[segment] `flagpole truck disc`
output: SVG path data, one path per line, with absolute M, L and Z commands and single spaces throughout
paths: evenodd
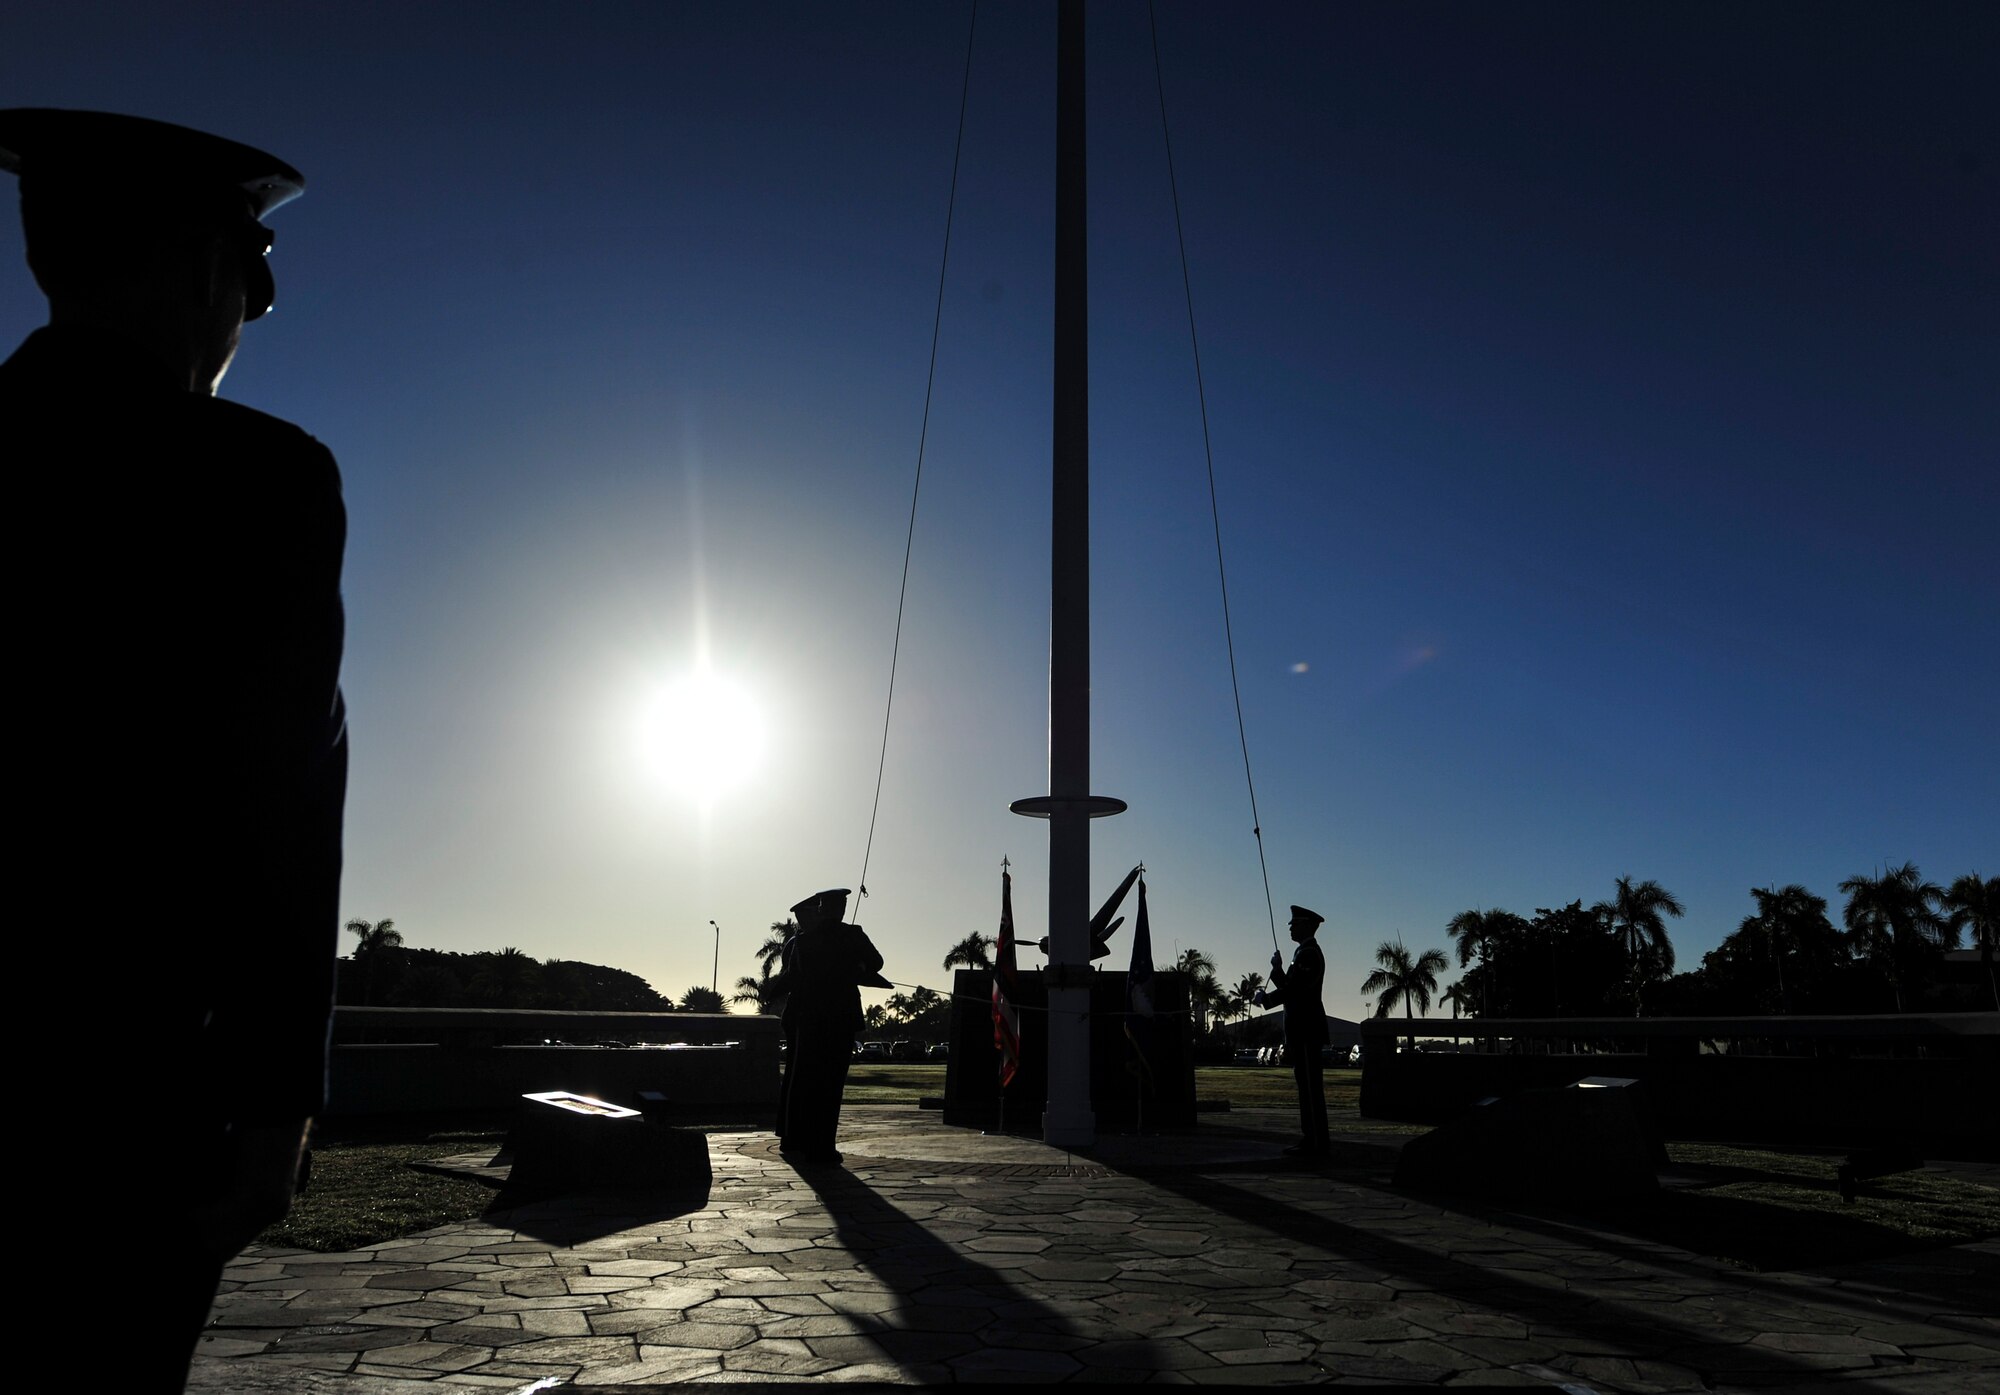
M 1011 812 L 1022 816 L 1046 819 L 1056 812 L 1081 812 L 1093 819 L 1121 814 L 1128 809 L 1127 802 L 1114 797 L 1096 796 L 1038 796 L 1013 801 L 1009 807 Z

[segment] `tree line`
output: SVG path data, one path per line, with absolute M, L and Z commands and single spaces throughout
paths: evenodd
M 1375 1015 L 1427 1015 L 1433 1004 L 1451 1007 L 1454 1016 L 1561 1017 L 1835 1014 L 2000 1008 L 1994 959 L 2000 950 L 2000 879 L 1969 872 L 1944 885 L 1924 879 L 1915 863 L 1843 879 L 1838 889 L 1846 897 L 1838 927 L 1829 917 L 1827 901 L 1799 884 L 1749 889 L 1754 910 L 1693 970 L 1680 971 L 1667 921 L 1685 917 L 1684 904 L 1657 881 L 1618 877 L 1611 895 L 1586 907 L 1580 899 L 1524 917 L 1499 908 L 1464 910 L 1444 927 L 1461 975 L 1440 991 L 1453 959 L 1443 948 L 1410 949 L 1399 938 L 1380 943 L 1360 991 L 1373 999 Z M 1225 988 L 1212 955 L 1189 947 L 1168 966 L 1186 976 L 1197 1036 L 1255 1012 L 1253 997 L 1266 981 L 1253 971 Z M 1984 991 L 1949 981 L 1941 972 L 1946 952 L 1968 945 L 1979 950 Z M 990 968 L 994 938 L 975 931 L 951 947 L 942 967 Z
M 1754 909 L 1694 970 L 1679 971 L 1667 921 L 1685 915 L 1681 901 L 1656 881 L 1617 877 L 1612 895 L 1585 908 L 1580 899 L 1524 917 L 1500 908 L 1461 911 L 1443 928 L 1462 974 L 1440 992 L 1453 958 L 1441 949 L 1410 950 L 1399 939 L 1381 942 L 1360 992 L 1373 997 L 1376 1015 L 1427 1015 L 1434 1002 L 1460 1015 L 1495 1017 L 1822 1014 L 2000 1007 L 1995 957 L 2000 948 L 2000 878 L 1970 873 L 1943 885 L 1925 880 L 1913 862 L 1843 880 L 1840 924 L 1832 922 L 1827 901 L 1800 884 L 1749 889 Z M 338 962 L 337 1002 L 355 1005 L 540 1008 L 580 1011 L 724 1011 L 728 1002 L 776 1012 L 771 976 L 794 923 L 774 922 L 755 955 L 759 972 L 736 979 L 730 997 L 698 984 L 671 1001 L 637 975 L 608 966 L 558 959 L 539 961 L 515 948 L 465 954 L 409 947 L 393 920 L 353 920 L 345 928 L 357 938 L 350 958 Z M 1265 977 L 1252 971 L 1225 987 L 1211 954 L 1190 946 L 1165 967 L 1185 975 L 1197 1037 L 1251 1014 Z M 920 986 L 866 1008 L 865 1035 L 939 1040 L 949 1035 L 950 997 Z M 1966 944 L 1979 950 L 1984 993 L 1946 982 L 1940 972 L 1945 953 Z M 991 969 L 995 937 L 974 931 L 949 948 L 941 967 Z
M 1458 1013 L 1496 1017 L 1605 1016 L 1625 1013 L 1681 1016 L 1904 1012 L 1924 1008 L 2000 1008 L 1993 959 L 2000 942 L 2000 880 L 1967 873 L 1946 886 L 1925 880 L 1913 862 L 1842 880 L 1838 889 L 1846 898 L 1838 928 L 1829 916 L 1828 901 L 1800 884 L 1749 889 L 1754 909 L 1694 970 L 1679 972 L 1665 919 L 1683 915 L 1681 902 L 1656 882 L 1618 878 L 1615 896 L 1585 909 L 1579 901 L 1526 918 L 1501 909 L 1463 911 L 1445 927 L 1463 974 L 1440 998 Z M 1949 983 L 1942 972 L 1945 954 L 1969 940 L 1981 953 L 1985 993 Z M 1414 990 L 1436 987 L 1435 975 L 1403 987 L 1403 1001 L 1429 1006 Z
M 358 939 L 349 958 L 337 962 L 336 1002 L 358 1006 L 542 1008 L 572 1011 L 671 1011 L 676 1006 L 636 974 L 607 966 L 561 959 L 539 961 L 514 947 L 488 952 L 458 953 L 408 946 L 393 919 L 347 921 L 346 929 Z

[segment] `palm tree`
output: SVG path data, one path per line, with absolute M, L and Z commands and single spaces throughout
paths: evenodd
M 1194 976 L 1203 973 L 1214 974 L 1216 966 L 1212 957 L 1196 948 L 1190 947 L 1180 952 L 1174 964 L 1174 970 Z
M 759 1014 L 770 1014 L 776 1011 L 776 998 L 771 983 L 772 975 L 787 942 L 797 931 L 797 925 L 791 919 L 771 923 L 769 934 L 756 951 L 760 971 L 756 977 L 742 976 L 735 981 L 729 1003 L 754 1004 Z
M 1254 1009 L 1254 996 L 1266 986 L 1262 974 L 1253 972 L 1242 976 L 1235 987 L 1228 992 L 1226 1002 L 1231 1019 L 1247 1018 Z
M 768 967 L 760 977 L 741 976 L 733 984 L 735 990 L 729 998 L 730 1003 L 754 1005 L 756 1012 L 765 1015 L 774 1014 L 777 1009 Z
M 1227 995 L 1215 975 L 1206 971 L 1195 974 L 1189 981 L 1189 990 L 1191 1002 L 1196 1011 L 1198 1029 L 1204 1032 L 1208 1031 L 1212 1021 L 1217 1022 L 1221 1021 L 1221 1009 Z
M 765 976 L 769 975 L 772 967 L 781 955 L 788 940 L 797 933 L 797 925 L 789 919 L 783 922 L 775 922 L 770 925 L 770 936 L 757 948 L 756 955 Z
M 1617 878 L 1614 899 L 1597 903 L 1592 909 L 1616 939 L 1627 960 L 1635 1018 L 1641 1014 L 1641 992 L 1646 982 L 1672 975 L 1675 962 L 1673 949 L 1664 924 L 1663 914 L 1679 918 L 1685 913 L 1682 904 L 1653 879 L 1634 885 L 1630 876 Z
M 1412 1006 L 1426 1014 L 1437 986 L 1437 975 L 1450 969 L 1449 961 L 1442 949 L 1427 949 L 1414 958 L 1400 942 L 1383 942 L 1376 952 L 1377 967 L 1362 984 L 1360 990 L 1364 994 L 1379 993 L 1376 1016 L 1387 1016 L 1389 1009 L 1399 1002 L 1404 1005 L 1407 1018 L 1413 1021 Z M 1412 1033 L 1409 1043 L 1414 1050 L 1415 1039 Z
M 496 953 L 481 957 L 486 961 L 474 976 L 472 987 L 475 993 L 496 1005 L 504 1007 L 521 1007 L 526 1005 L 530 989 L 539 979 L 539 966 L 536 960 L 514 947 L 506 947 Z
M 1790 993 L 1784 974 L 1786 955 L 1795 955 L 1815 940 L 1814 930 L 1825 925 L 1826 902 L 1798 884 L 1791 884 L 1780 890 L 1752 888 L 1750 892 L 1757 904 L 1757 913 L 1744 919 L 1739 926 L 1739 933 L 1763 945 L 1772 958 L 1777 977 L 1781 1013 L 1788 1014 L 1792 1011 Z M 1829 933 L 1821 927 L 1820 935 Z
M 357 935 L 359 942 L 353 952 L 355 958 L 359 959 L 378 950 L 403 946 L 404 938 L 395 928 L 393 919 L 385 919 L 373 923 L 363 919 L 351 919 L 345 925 L 346 930 Z
M 1456 946 L 1458 967 L 1467 968 L 1476 956 L 1482 967 L 1488 963 L 1493 952 L 1502 943 L 1526 927 L 1526 922 L 1513 913 L 1501 909 L 1487 910 L 1474 909 L 1461 912 L 1450 921 L 1446 929 Z M 1490 993 L 1489 974 L 1480 977 L 1482 1000 Z M 1488 1002 L 1482 1001 L 1478 1008 L 1481 1013 L 1488 1012 Z M 1463 1005 L 1470 1011 L 1474 1005 L 1467 999 Z
M 1215 974 L 1215 963 L 1211 956 L 1196 948 L 1190 947 L 1180 952 L 1173 968 L 1186 976 L 1190 1006 L 1194 1015 L 1196 1033 L 1206 1033 L 1208 1018 L 1214 1014 L 1225 995 Z
M 1884 970 L 1890 981 L 1898 1014 L 1904 1011 L 1904 980 L 1926 946 L 1951 947 L 1957 943 L 1957 929 L 1936 912 L 1945 892 L 1934 883 L 1924 882 L 1914 863 L 1907 862 L 1872 878 L 1858 874 L 1842 882 L 1839 889 L 1850 897 L 1842 913 L 1857 956 Z
M 971 969 L 991 969 L 993 965 L 989 949 L 997 944 L 997 939 L 975 930 L 953 947 L 944 958 L 942 966 L 947 971 L 960 967 Z
M 1472 1011 L 1474 1006 L 1464 980 L 1460 978 L 1444 990 L 1439 999 L 1440 1005 L 1450 1004 L 1454 1020 L 1461 1016 L 1461 1010 Z
M 1217 992 L 1211 1010 L 1215 1023 L 1219 1026 L 1233 1021 L 1246 1014 L 1232 990 L 1223 987 L 1218 979 Z
M 1958 877 L 1943 894 L 1943 905 L 1948 910 L 1947 923 L 1954 936 L 1969 931 L 1986 971 L 1996 1010 L 2000 1010 L 2000 983 L 1995 982 L 1994 959 L 1996 948 L 2000 948 L 2000 877 L 1983 879 L 1975 872 Z
M 917 986 L 910 993 L 908 1019 L 913 1036 L 926 1037 L 948 1031 L 949 998 L 928 987 Z
M 346 930 L 357 935 L 358 941 L 350 959 L 361 970 L 362 986 L 362 1002 L 364 1006 L 371 1002 L 377 955 L 382 951 L 401 947 L 404 943 L 403 936 L 395 929 L 393 919 L 385 919 L 375 922 L 359 919 L 350 919 L 345 925 Z
M 679 1004 L 681 1010 L 691 1012 L 718 1013 L 726 1011 L 725 1003 L 719 992 L 709 987 L 699 985 L 690 988 L 682 997 Z

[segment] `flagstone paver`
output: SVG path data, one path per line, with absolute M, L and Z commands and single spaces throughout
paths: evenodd
M 521 1391 L 533 1383 L 662 1386 L 688 1381 L 1278 1383 L 1347 1381 L 1585 1387 L 1630 1392 L 1807 1388 L 1905 1395 L 1953 1395 L 2000 1388 L 2000 1245 L 1975 1245 L 1814 1273 L 1747 1275 L 1660 1244 L 1435 1205 L 1391 1190 L 1380 1172 L 1288 1168 L 1272 1142 L 1229 1135 L 1105 1143 L 1088 1159 L 1021 1138 L 985 1138 L 900 1107 L 849 1107 L 842 1136 L 846 1167 L 800 1173 L 778 1156 L 768 1133 L 713 1136 L 713 1181 L 705 1198 L 578 1198 L 540 1204 L 340 1256 L 255 1248 L 229 1268 L 191 1378 L 191 1390 L 391 1395 L 460 1386 Z

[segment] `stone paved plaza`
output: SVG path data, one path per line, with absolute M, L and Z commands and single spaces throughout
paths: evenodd
M 228 1272 L 189 1384 L 196 1391 L 401 1392 L 439 1384 L 518 1391 L 695 1381 L 1296 1383 L 1503 1384 L 1631 1392 L 1784 1388 L 1983 1395 L 2000 1390 L 2000 1244 L 1962 1246 L 1834 1269 L 1755 1275 L 1675 1249 L 1551 1220 L 1414 1199 L 1391 1188 L 1382 1165 L 1311 1170 L 1287 1165 L 1274 1140 L 1208 1130 L 1197 1138 L 1105 1138 L 1090 1157 L 947 1127 L 907 1106 L 849 1107 L 843 1122 L 844 1168 L 797 1170 L 778 1156 L 770 1133 L 711 1134 L 712 1181 L 682 1197 L 580 1198 L 525 1207 L 344 1255 L 252 1248 Z

